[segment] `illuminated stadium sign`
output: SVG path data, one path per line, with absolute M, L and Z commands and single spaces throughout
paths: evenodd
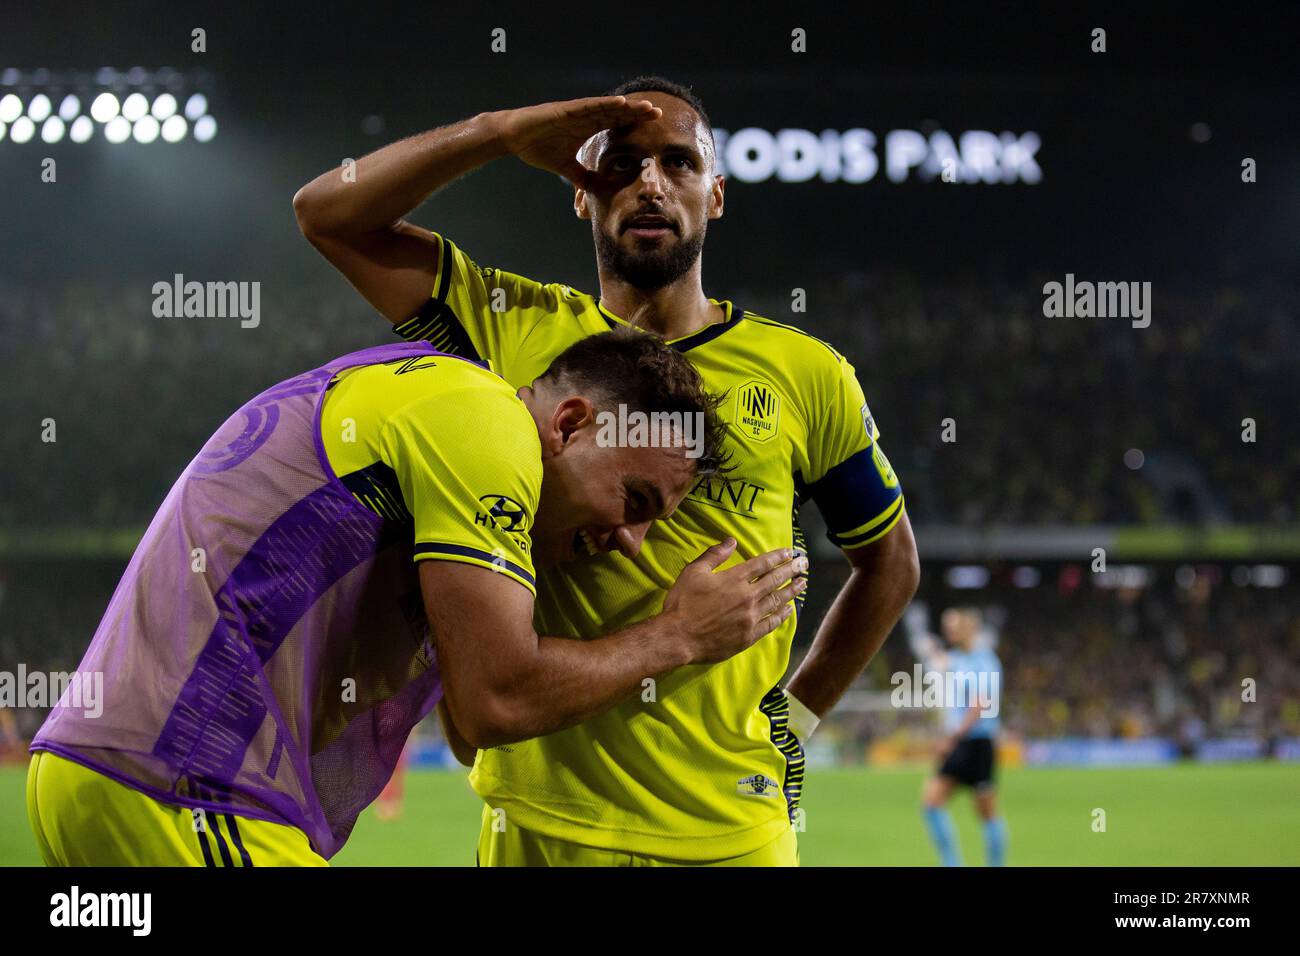
M 884 134 L 883 141 L 872 131 L 860 128 L 816 131 L 794 128 L 771 131 L 753 126 L 734 131 L 715 129 L 720 171 L 731 179 L 752 183 L 774 180 L 793 183 L 810 181 L 868 183 L 881 174 L 891 183 L 901 183 L 910 179 L 954 183 L 1039 183 L 1043 174 L 1035 158 L 1042 141 L 1033 130 L 1020 133 L 971 130 L 953 134 L 938 129 L 927 134 L 911 129 L 896 129 Z

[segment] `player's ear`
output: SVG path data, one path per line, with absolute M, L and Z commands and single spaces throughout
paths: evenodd
M 575 187 L 574 206 L 575 212 L 578 218 L 584 220 L 590 220 L 591 216 L 587 206 L 587 195 L 586 190 L 580 187 Z
M 724 207 L 725 177 L 721 175 L 715 175 L 710 197 L 710 203 L 708 217 L 712 219 L 720 219 L 723 214 Z
M 581 396 L 572 396 L 563 400 L 556 406 L 552 419 L 552 432 L 559 437 L 561 445 L 567 444 L 574 434 L 583 428 L 595 423 L 596 415 L 593 405 L 589 400 Z

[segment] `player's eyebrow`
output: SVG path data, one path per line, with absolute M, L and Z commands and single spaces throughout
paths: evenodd
M 643 479 L 634 478 L 627 481 L 624 486 L 630 491 L 637 492 L 645 496 L 655 508 L 654 513 L 657 518 L 668 517 L 665 513 L 666 505 L 665 499 L 660 489 L 655 485 Z

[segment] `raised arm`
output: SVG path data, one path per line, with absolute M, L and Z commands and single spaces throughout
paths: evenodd
M 735 550 L 734 540 L 712 547 L 685 569 L 667 595 L 661 614 L 618 632 L 589 641 L 537 635 L 532 626 L 533 600 L 531 593 L 506 576 L 481 567 L 449 561 L 425 561 L 420 566 L 421 585 L 437 651 L 449 711 L 455 727 L 472 748 L 491 747 L 547 734 L 575 725 L 643 691 L 645 681 L 682 665 L 714 663 L 736 654 L 779 626 L 794 609 L 790 602 L 804 588 L 803 578 L 790 579 L 806 570 L 806 559 L 779 549 L 720 572 L 716 570 Z
M 433 235 L 403 220 L 437 190 L 493 159 L 510 154 L 583 186 L 589 173 L 576 158 L 582 143 L 601 130 L 654 117 L 661 111 L 647 101 L 618 96 L 586 98 L 487 113 L 396 142 L 358 160 L 353 169 L 331 168 L 300 189 L 292 203 L 302 235 L 383 315 L 396 324 L 411 318 L 428 299 L 439 267 Z

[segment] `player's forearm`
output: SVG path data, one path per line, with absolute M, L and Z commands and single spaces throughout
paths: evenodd
M 817 716 L 825 716 L 866 667 L 881 647 L 914 593 L 917 580 L 909 573 L 893 573 L 888 566 L 879 569 L 855 568 L 826 615 L 809 651 L 786 689 Z
M 303 233 L 327 236 L 368 233 L 388 228 L 416 209 L 436 190 L 506 152 L 494 114 L 484 113 L 466 120 L 398 141 L 357 160 L 354 170 L 330 169 L 300 189 L 294 198 L 294 209 Z
M 588 641 L 546 636 L 538 637 L 535 655 L 500 674 L 478 712 L 475 733 L 480 747 L 496 746 L 557 732 L 585 721 L 644 691 L 645 681 L 692 662 L 690 650 L 681 638 L 682 628 L 669 614 L 663 614 L 608 636 Z

